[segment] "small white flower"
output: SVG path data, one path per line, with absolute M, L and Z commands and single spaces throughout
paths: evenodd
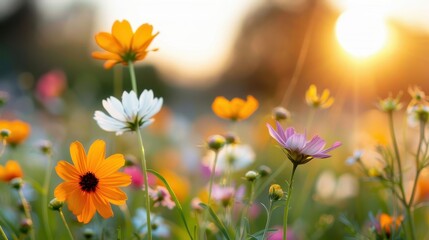
M 110 116 L 106 115 L 104 112 L 98 111 L 95 112 L 94 117 L 98 124 L 103 130 L 111 132 L 116 132 L 116 135 L 120 135 L 127 131 L 133 131 L 137 130 L 137 127 L 142 128 L 148 126 L 154 121 L 153 116 L 160 111 L 163 103 L 163 98 L 154 98 L 153 90 L 144 90 L 138 99 L 135 92 L 131 90 L 128 94 L 125 90 L 122 96 L 122 102 L 113 96 L 102 101 L 103 106 Z
M 239 144 L 233 144 L 223 148 L 219 151 L 218 156 L 218 161 L 216 167 L 216 172 L 224 172 L 229 168 L 233 171 L 238 171 L 244 169 L 249 166 L 253 163 L 255 158 L 255 154 L 251 146 L 247 145 Z M 215 155 L 213 151 L 209 151 L 203 160 L 203 163 L 210 167 L 211 167 L 214 161 Z
M 346 160 L 346 164 L 348 165 L 352 165 L 361 160 L 362 154 L 363 154 L 363 150 L 355 150 L 353 154 L 353 156 L 348 157 Z
M 160 216 L 156 216 L 152 214 L 150 214 L 152 229 L 152 233 L 154 237 L 168 238 L 170 235 L 170 230 L 168 226 L 164 221 L 164 219 Z M 143 236 L 147 234 L 147 228 L 146 209 L 142 208 L 137 208 L 135 217 L 133 217 L 132 221 L 135 228 L 140 235 Z

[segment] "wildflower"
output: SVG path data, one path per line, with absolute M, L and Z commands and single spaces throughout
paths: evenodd
M 192 199 L 191 202 L 191 209 L 197 212 L 198 213 L 199 213 L 203 212 L 203 208 L 198 204 L 202 203 L 201 199 L 200 199 L 196 197 Z
M 218 117 L 231 120 L 233 121 L 237 121 L 246 119 L 255 112 L 258 107 L 259 103 L 253 96 L 249 95 L 246 101 L 240 98 L 234 98 L 229 102 L 225 97 L 221 96 L 216 97 L 212 104 L 212 110 Z
M 55 198 L 51 200 L 48 205 L 49 208 L 55 211 L 58 211 L 63 207 L 64 203 L 63 201 L 60 201 Z
M 96 234 L 94 230 L 90 228 L 86 228 L 85 230 L 84 228 L 83 235 L 85 239 L 92 239 L 95 235 Z
M 276 229 L 277 230 L 268 234 L 268 240 L 282 240 L 283 238 L 283 230 L 281 226 L 276 226 L 272 228 Z M 297 240 L 298 238 L 298 237 L 294 230 L 290 228 L 288 228 L 287 231 L 287 239 L 290 240 Z
M 271 168 L 267 166 L 263 165 L 262 165 L 258 168 L 258 172 L 261 177 L 265 177 L 271 174 L 272 172 Z
M 23 177 L 23 173 L 21 168 L 18 162 L 14 160 L 10 160 L 6 162 L 5 166 L 0 165 L 0 180 L 5 182 L 9 182 L 13 179 L 17 178 L 21 178 Z
M 254 171 L 248 171 L 245 175 L 245 179 L 250 182 L 252 182 L 256 180 L 259 176 L 259 173 L 258 173 Z
M 64 72 L 60 70 L 52 70 L 41 77 L 37 83 L 36 89 L 37 95 L 42 101 L 48 101 L 54 99 L 58 97 L 63 93 L 67 86 L 67 80 Z
M 290 119 L 291 117 L 291 115 L 289 111 L 283 107 L 279 106 L 280 107 L 275 107 L 272 111 L 272 117 L 277 121 Z
M 283 190 L 280 185 L 276 184 L 272 184 L 269 189 L 269 196 L 270 200 L 275 201 L 277 201 L 283 198 L 284 194 Z
M 283 147 L 286 152 L 288 159 L 295 165 L 305 164 L 315 158 L 327 158 L 331 157 L 327 153 L 336 148 L 342 145 L 340 142 L 335 142 L 331 147 L 327 149 L 323 149 L 326 143 L 323 139 L 318 136 L 313 137 L 310 141 L 306 140 L 306 134 L 300 134 L 295 132 L 294 128 L 288 128 L 284 130 L 279 122 L 277 122 L 277 132 L 268 124 L 267 125 L 270 135 Z
M 207 141 L 208 148 L 214 151 L 218 151 L 219 150 L 225 145 L 226 141 L 226 140 L 223 136 L 217 135 L 213 135 L 209 137 Z
M 408 91 L 412 98 L 408 106 L 411 107 L 417 105 L 424 104 L 422 105 L 427 105 L 428 101 L 428 97 L 425 94 L 419 87 L 415 86 L 413 87 L 409 87 Z
M 51 142 L 48 140 L 43 140 L 38 143 L 39 150 L 40 150 L 42 154 L 43 152 L 43 154 L 48 155 L 52 154 L 52 142 Z
M 115 64 L 120 63 L 126 65 L 130 62 L 140 61 L 144 59 L 149 51 L 156 51 L 156 49 L 150 50 L 147 49 L 153 40 L 159 33 L 152 33 L 153 29 L 152 25 L 146 23 L 142 25 L 134 32 L 133 31 L 130 24 L 126 19 L 122 21 L 115 21 L 112 27 L 112 33 L 102 32 L 98 33 L 95 37 L 96 43 L 107 52 L 93 52 L 91 57 L 102 60 L 106 60 L 104 67 L 108 69 L 112 68 Z
M 407 119 L 410 126 L 414 126 L 421 122 L 423 123 L 427 123 L 429 119 L 429 105 L 417 104 L 416 105 L 408 107 L 407 109 L 407 113 L 408 117 Z
M 154 122 L 153 116 L 160 111 L 163 103 L 163 98 L 154 98 L 152 90 L 144 90 L 138 99 L 135 92 L 131 90 L 128 94 L 125 90 L 122 96 L 122 103 L 116 98 L 112 96 L 102 102 L 105 109 L 110 115 L 109 116 L 100 111 L 95 111 L 94 118 L 103 130 L 111 132 L 116 132 L 116 135 L 120 135 L 127 131 L 135 131 L 139 128 L 145 127 Z
M 240 141 L 239 137 L 233 133 L 228 133 L 224 135 L 226 142 L 226 144 L 238 144 Z
M 160 216 L 156 216 L 150 213 L 150 217 L 152 226 L 152 235 L 156 237 L 168 238 L 170 235 L 170 230 L 168 226 L 164 221 L 164 219 Z M 136 209 L 136 213 L 135 217 L 133 217 L 132 221 L 134 226 L 137 230 L 141 236 L 143 236 L 147 234 L 147 228 L 146 209 L 140 208 Z
M 0 130 L 6 129 L 10 131 L 10 133 L 6 140 L 9 144 L 16 145 L 21 143 L 28 138 L 29 134 L 30 134 L 31 128 L 29 124 L 25 122 L 18 120 L 11 121 L 5 120 L 0 120 Z
M 320 97 L 317 93 L 317 87 L 313 84 L 312 84 L 307 91 L 305 96 L 307 104 L 311 107 L 316 108 L 320 108 L 325 109 L 330 107 L 334 102 L 334 98 L 330 96 L 330 92 L 328 89 L 324 89 L 321 96 Z
M 173 201 L 169 192 L 165 187 L 161 186 L 156 186 L 156 188 L 154 189 L 149 188 L 149 194 L 152 199 L 154 202 L 154 206 L 156 207 L 161 205 L 162 206 L 172 209 L 175 207 L 175 202 Z
M 232 200 L 234 199 L 235 191 L 236 190 L 232 187 L 222 186 L 218 185 L 214 185 L 213 187 L 212 194 L 213 199 L 221 203 L 223 207 L 226 207 L 232 204 Z
M 402 95 L 402 92 L 401 92 L 395 97 L 397 98 L 393 98 L 391 92 L 387 98 L 379 100 L 378 104 L 377 105 L 379 109 L 385 112 L 393 112 L 401 109 L 402 107 L 402 103 L 400 103 L 400 99 Z
M 130 175 L 132 180 L 131 185 L 136 188 L 140 188 L 143 186 L 144 182 L 143 174 L 141 170 L 141 167 L 135 165 L 133 166 L 126 166 L 123 171 L 125 173 L 129 175 Z M 156 182 L 156 178 L 153 174 L 149 173 L 148 174 L 148 184 L 150 185 L 154 185 Z
M 24 234 L 30 233 L 29 232 L 32 228 L 33 227 L 33 223 L 31 219 L 26 218 L 22 220 L 21 221 L 19 227 L 19 231 Z
M 362 150 L 355 150 L 353 154 L 353 156 L 348 157 L 346 160 L 346 164 L 348 165 L 352 165 L 359 161 L 361 161 L 361 159 L 363 152 Z
M 125 204 L 127 196 L 119 187 L 128 186 L 131 182 L 130 175 L 116 171 L 126 163 L 122 154 L 115 154 L 105 159 L 105 142 L 101 140 L 96 140 L 90 148 L 87 155 L 82 145 L 79 141 L 73 142 L 70 146 L 70 153 L 73 163 L 73 165 L 65 161 L 60 161 L 55 168 L 58 175 L 65 181 L 56 187 L 54 194 L 58 201 L 66 201 L 70 210 L 76 215 L 79 222 L 88 223 L 97 211 L 102 217 L 107 218 L 113 216 L 113 214 L 110 203 L 117 205 Z
M 392 229 L 397 230 L 399 229 L 402 223 L 403 219 L 403 217 L 402 216 L 394 217 L 384 213 L 378 215 L 378 222 L 376 228 L 379 234 L 383 234 L 383 233 L 389 238 L 392 231 Z
M 216 167 L 217 171 L 222 172 L 226 171 L 228 168 L 232 171 L 238 171 L 244 169 L 249 166 L 254 162 L 255 158 L 255 154 L 251 146 L 243 144 L 238 144 L 234 145 L 231 145 L 227 147 L 221 149 L 218 153 L 218 159 Z M 212 152 L 208 152 L 206 156 L 205 156 L 203 160 L 203 164 L 209 167 L 213 165 L 214 158 L 215 154 Z

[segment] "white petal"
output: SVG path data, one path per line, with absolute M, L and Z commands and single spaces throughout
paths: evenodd
M 113 97 L 111 97 L 107 99 L 102 101 L 103 106 L 106 110 L 112 117 L 125 122 L 126 120 L 125 115 L 121 102 L 117 99 Z
M 96 111 L 94 115 L 94 119 L 96 120 L 98 125 L 105 131 L 118 132 L 118 131 L 123 132 L 127 127 L 126 123 L 120 121 L 111 117 L 100 111 Z

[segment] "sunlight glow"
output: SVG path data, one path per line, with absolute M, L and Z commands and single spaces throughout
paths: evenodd
M 336 36 L 341 46 L 349 53 L 358 58 L 366 58 L 380 51 L 386 44 L 388 33 L 386 25 L 382 15 L 375 12 L 368 11 L 368 9 L 360 8 L 348 10 L 341 14 L 336 23 Z

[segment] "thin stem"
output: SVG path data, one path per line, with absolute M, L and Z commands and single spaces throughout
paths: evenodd
M 416 160 L 416 172 L 410 199 L 408 203 L 408 205 L 410 208 L 413 203 L 415 195 L 416 188 L 419 176 L 421 171 L 420 161 L 419 157 L 420 158 L 421 149 L 423 142 L 425 138 L 425 123 L 424 121 L 420 121 L 420 136 L 415 162 Z
M 286 205 L 284 211 L 284 215 L 283 222 L 284 220 L 283 231 L 283 240 L 287 240 L 287 231 L 288 217 L 290 201 L 292 194 L 293 184 L 293 180 L 296 169 L 298 165 L 294 164 L 293 167 L 291 176 L 288 189 L 287 196 Z
M 30 206 L 23 193 L 22 187 L 21 186 L 18 190 L 18 193 L 21 200 L 26 218 L 28 219 L 33 223 L 31 215 Z M 34 227 L 33 225 L 30 231 L 31 231 L 31 239 L 35 239 Z
M 265 236 L 269 227 L 270 221 L 273 205 L 273 202 L 274 201 L 270 200 L 270 203 L 268 211 L 266 224 L 264 230 L 262 237 L 262 240 L 266 239 L 265 238 Z
M 48 166 L 46 170 L 43 188 L 43 197 L 42 201 L 43 217 L 44 225 L 46 234 L 48 239 L 52 239 L 52 234 L 50 230 L 48 215 L 48 199 L 50 182 L 52 170 L 52 156 L 53 155 L 49 154 L 47 155 L 48 161 Z
M 129 66 L 129 70 L 131 78 L 132 87 L 134 92 L 137 94 L 138 94 L 137 90 L 137 86 L 135 73 L 134 66 L 132 61 L 131 60 L 128 64 Z
M 2 157 L 6 149 L 7 145 L 7 143 L 6 138 L 3 138 L 2 142 L 2 146 L 3 145 L 1 150 L 0 151 L 0 157 Z
M 253 204 L 253 200 L 255 191 L 255 184 L 256 180 L 255 180 L 250 183 L 249 199 L 246 205 L 243 210 L 241 215 L 240 234 L 240 239 L 244 239 L 245 237 L 245 228 L 244 226 L 246 217 L 248 213 L 249 209 Z
M 61 208 L 58 210 L 62 220 L 66 228 L 68 233 L 71 240 L 75 240 L 74 239 L 73 235 L 68 225 L 63 213 Z
M 8 240 L 8 239 L 2 227 L 1 226 L 0 224 L 0 235 L 2 239 L 3 240 Z
M 398 145 L 397 142 L 395 135 L 394 125 L 393 120 L 393 112 L 388 112 L 389 120 L 389 125 L 392 141 L 396 158 L 398 167 L 399 181 L 399 185 L 402 197 L 403 200 L 406 201 L 406 197 L 403 185 L 403 179 L 401 162 Z
M 415 237 L 415 233 L 413 217 L 411 211 L 410 207 L 408 206 L 405 207 L 406 209 L 408 220 L 408 222 L 407 220 L 410 230 L 410 239 L 415 240 L 413 239 L 417 239 Z
M 150 216 L 151 210 L 150 211 L 151 206 L 150 205 L 149 190 L 148 179 L 147 168 L 146 164 L 145 151 L 141 134 L 140 128 L 137 127 L 137 132 L 139 144 L 141 148 L 141 163 L 143 172 L 144 182 L 144 188 L 145 202 L 146 208 L 147 228 L 148 232 L 147 230 L 148 239 L 151 240 L 152 238 L 152 228 Z
M 256 198 L 257 197 L 264 191 L 267 186 L 271 184 L 273 179 L 275 178 L 280 174 L 281 174 L 286 167 L 287 167 L 288 163 L 288 161 L 283 161 L 283 163 L 270 175 L 268 177 L 258 188 L 255 193 Z

